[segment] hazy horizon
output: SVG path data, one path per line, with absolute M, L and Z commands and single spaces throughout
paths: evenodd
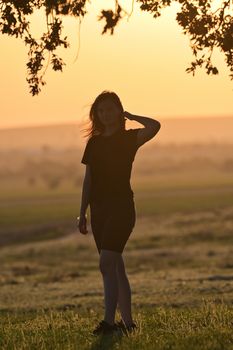
M 85 122 L 73 122 L 59 123 L 47 125 L 21 127 L 17 128 L 0 129 L 0 150 L 19 149 L 38 149 L 45 145 L 56 149 L 73 147 L 76 148 L 83 148 L 86 141 L 85 135 L 86 135 L 85 129 L 89 124 Z M 200 143 L 204 144 L 209 143 L 233 143 L 232 131 L 233 129 L 233 117 L 207 117 L 183 118 L 157 118 L 161 123 L 161 129 L 157 136 L 148 142 L 148 146 L 154 144 L 165 144 L 172 143 L 181 144 Z M 143 125 L 134 121 L 126 120 L 126 129 L 143 127 Z
M 67 120 L 54 122 L 50 122 L 46 123 L 47 122 L 36 123 L 16 124 L 5 126 L 0 126 L 0 131 L 5 130 L 21 129 L 43 127 L 49 127 L 67 125 L 74 124 L 78 124 L 82 125 L 86 123 L 88 120 L 82 121 L 71 119 L 72 120 Z M 168 116 L 164 117 L 144 115 L 144 116 L 163 121 L 174 121 L 183 120 L 187 121 L 188 120 L 219 119 L 219 118 L 224 119 L 233 118 L 233 114 L 227 114 L 225 115 L 212 115 L 206 116 L 208 115 L 200 116 L 202 115 L 195 116 L 193 115 L 176 117 L 178 116 Z

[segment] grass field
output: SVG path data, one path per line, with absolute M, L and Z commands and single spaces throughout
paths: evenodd
M 12 142 L 1 149 L 0 169 L 0 349 L 55 349 L 136 349 L 140 350 L 155 349 L 214 350 L 233 349 L 233 172 L 233 145 L 229 143 L 213 143 L 165 144 L 149 143 L 139 150 L 134 164 L 131 182 L 134 191 L 137 216 L 136 224 L 124 251 L 123 255 L 132 291 L 132 305 L 133 317 L 139 326 L 137 331 L 127 336 L 119 334 L 103 337 L 93 337 L 91 331 L 103 317 L 104 301 L 102 277 L 98 268 L 99 258 L 88 220 L 88 234 L 84 236 L 78 232 L 76 218 L 79 214 L 82 180 L 85 167 L 79 163 L 83 149 L 76 147 L 76 134 L 70 146 L 70 135 L 61 138 L 54 130 L 54 140 L 50 131 L 46 134 L 44 129 L 36 133 L 25 131 L 24 135 L 12 137 L 16 144 L 8 136 L 4 139 Z M 200 126 L 198 123 L 198 135 L 190 135 L 190 126 L 186 136 L 198 140 Z M 66 146 L 60 144 L 61 139 L 66 140 Z M 203 134 L 204 140 L 209 127 L 209 126 Z M 184 129 L 176 127 L 182 134 Z M 117 320 L 121 315 L 117 309 Z
M 117 334 L 113 336 L 95 337 L 91 335 L 92 329 L 103 316 L 103 289 L 102 280 L 98 267 L 98 255 L 88 222 L 89 233 L 85 236 L 79 233 L 76 224 L 76 218 L 79 214 L 81 189 L 80 182 L 75 185 L 66 179 L 59 186 L 50 188 L 42 181 L 33 186 L 28 183 L 25 172 L 20 171 L 10 176 L 1 175 L 0 192 L 0 349 L 78 349 L 120 349 L 233 350 L 233 179 L 230 159 L 228 153 L 223 167 L 204 162 L 201 168 L 194 165 L 187 167 L 173 165 L 168 169 L 168 160 L 164 156 L 164 163 L 157 163 L 158 169 L 149 171 L 154 154 L 152 149 L 145 167 L 142 159 L 135 167 L 131 183 L 134 190 L 137 215 L 136 224 L 123 254 L 132 290 L 132 300 L 133 316 L 139 327 L 134 333 L 127 335 Z M 223 154 L 219 151 L 220 161 Z M 165 154 L 171 154 L 172 148 Z M 88 220 L 91 215 L 88 208 Z M 120 318 L 119 310 L 116 318 Z

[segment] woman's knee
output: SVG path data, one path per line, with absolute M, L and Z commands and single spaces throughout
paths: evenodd
M 105 250 L 101 250 L 100 254 L 99 267 L 100 270 L 102 274 L 110 273 L 114 271 L 115 270 L 116 272 L 117 265 L 120 258 L 121 254 L 117 252 Z
M 119 277 L 125 277 L 126 275 L 125 267 L 124 262 L 122 257 L 122 255 L 118 261 L 117 266 L 117 273 Z

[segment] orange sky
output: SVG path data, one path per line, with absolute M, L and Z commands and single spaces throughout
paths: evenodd
M 175 7 L 165 9 L 162 16 L 155 20 L 151 14 L 140 11 L 138 3 L 134 3 L 134 11 L 128 22 L 126 17 L 119 23 L 113 36 L 101 34 L 104 23 L 96 20 L 102 8 L 109 9 L 115 2 L 111 0 L 88 4 L 87 8 L 93 11 L 84 17 L 81 26 L 81 43 L 79 57 L 77 61 L 73 63 L 77 52 L 78 44 L 78 20 L 64 19 L 64 35 L 68 35 L 71 44 L 70 48 L 59 51 L 67 65 L 62 73 L 48 69 L 45 78 L 47 85 L 43 87 L 39 96 L 32 97 L 29 92 L 26 80 L 26 71 L 27 49 L 22 41 L 4 36 L 0 36 L 1 58 L 0 73 L 2 82 L 0 87 L 1 99 L 1 109 L 0 128 L 15 126 L 36 125 L 86 120 L 90 105 L 96 96 L 105 89 L 115 91 L 121 99 L 124 109 L 134 114 L 149 116 L 159 119 L 170 117 L 215 116 L 233 116 L 233 83 L 228 76 L 229 72 L 225 65 L 223 55 L 217 52 L 214 57 L 221 74 L 217 76 L 209 76 L 199 69 L 195 77 L 185 72 L 192 58 L 187 37 L 182 34 L 181 29 L 175 20 Z M 38 36 L 42 33 L 44 20 L 43 15 L 38 12 L 33 19 L 33 29 Z M 132 1 L 120 1 L 123 7 L 130 12 Z

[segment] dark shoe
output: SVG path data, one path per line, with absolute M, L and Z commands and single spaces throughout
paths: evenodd
M 116 324 L 112 325 L 108 323 L 104 320 L 102 320 L 93 331 L 94 336 L 95 335 L 102 334 L 108 334 L 118 330 L 118 328 Z
M 134 322 L 130 325 L 128 326 L 127 327 L 121 319 L 120 321 L 116 322 L 117 327 L 121 329 L 124 332 L 130 332 L 136 329 L 137 329 L 137 325 Z

